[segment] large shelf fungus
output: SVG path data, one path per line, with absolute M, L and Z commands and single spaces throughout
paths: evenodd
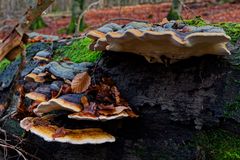
M 108 133 L 103 131 L 103 130 L 98 128 L 78 129 L 66 129 L 55 125 L 51 125 L 48 121 L 45 120 L 40 118 L 27 117 L 22 120 L 21 119 L 20 126 L 24 129 L 30 131 L 35 134 L 41 137 L 46 141 L 53 142 L 58 142 L 76 144 L 99 144 L 109 142 L 113 142 L 115 141 L 115 137 Z
M 216 27 L 211 26 L 195 27 L 186 25 L 182 22 L 172 21 L 158 24 L 149 24 L 133 22 L 123 26 L 115 27 L 115 29 L 111 29 L 112 25 L 106 25 L 96 30 L 90 31 L 87 36 L 95 41 L 93 43 L 90 48 L 94 50 L 105 51 L 126 52 L 133 53 L 144 56 L 148 61 L 152 63 L 156 62 L 163 63 L 171 63 L 194 56 L 200 56 L 208 54 L 224 56 L 225 55 L 229 55 L 230 53 L 226 47 L 227 41 L 229 43 L 230 37 L 226 35 L 223 29 Z

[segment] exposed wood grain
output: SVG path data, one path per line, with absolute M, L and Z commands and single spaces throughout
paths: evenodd
M 3 40 L 2 44 L 0 44 L 0 61 L 5 57 L 11 57 L 10 60 L 12 60 L 18 55 L 16 54 L 15 53 L 17 48 L 21 47 L 22 49 L 22 45 L 25 41 L 25 34 L 28 30 L 30 26 L 34 21 L 37 17 L 41 16 L 42 12 L 46 10 L 54 1 L 55 0 L 38 0 L 37 4 L 35 7 L 31 8 L 29 8 L 17 25 L 16 25 L 11 33 Z M 7 56 L 10 55 L 12 56 Z

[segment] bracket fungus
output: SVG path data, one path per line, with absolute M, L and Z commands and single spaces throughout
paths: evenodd
M 22 120 L 21 119 L 20 125 L 22 129 L 28 130 L 37 135 L 41 137 L 46 141 L 53 142 L 53 141 L 58 142 L 76 144 L 99 144 L 109 142 L 113 142 L 115 141 L 115 137 L 105 132 L 101 129 L 97 128 L 79 129 L 71 129 L 59 128 L 59 127 L 55 125 L 51 125 L 50 123 L 44 121 L 43 119 L 30 117 L 27 117 Z
M 152 63 L 156 62 L 163 63 L 173 63 L 183 59 L 186 59 L 193 56 L 200 56 L 208 54 L 224 56 L 230 54 L 226 46 L 228 41 L 229 43 L 230 37 L 226 35 L 223 29 L 217 27 L 209 26 L 198 27 L 188 26 L 181 22 L 173 21 L 157 24 L 150 24 L 134 22 L 119 27 L 115 27 L 115 30 L 111 29 L 108 24 L 96 30 L 91 31 L 86 35 L 90 38 L 94 40 L 90 48 L 91 49 L 100 51 L 104 51 L 127 52 L 137 54 L 145 57 L 148 62 Z
M 34 109 L 34 113 L 38 115 L 43 115 L 41 114 L 47 113 L 53 111 L 60 110 L 64 110 L 76 112 L 80 112 L 82 109 L 82 107 L 80 103 L 80 99 L 82 95 L 78 94 L 66 94 L 68 95 L 64 95 L 58 98 L 54 98 L 46 102 L 43 102 L 38 105 L 36 109 Z
M 76 122 L 76 129 L 67 129 L 51 124 L 50 120 L 45 118 L 52 114 L 50 112 L 59 111 L 69 111 L 67 112 L 55 112 L 57 117 L 72 119 L 71 121 L 83 120 L 87 123 L 89 121 L 104 121 L 124 118 L 127 117 L 133 118 L 138 117 L 133 111 L 125 100 L 122 98 L 118 89 L 110 78 L 99 76 L 94 76 L 94 80 L 92 80 L 93 63 L 87 63 L 87 62 L 76 64 L 78 63 L 58 62 L 44 62 L 44 64 L 38 63 L 37 67 L 27 73 L 30 73 L 24 77 L 24 96 L 33 101 L 28 101 L 24 102 L 24 106 L 28 106 L 27 110 L 32 117 L 26 117 L 20 121 L 20 125 L 22 128 L 35 134 L 43 138 L 47 141 L 53 141 L 65 143 L 80 144 L 98 144 L 108 142 L 114 142 L 116 138 L 99 128 L 78 129 Z M 44 51 L 36 53 L 39 56 L 43 56 L 48 57 L 50 53 Z M 42 61 L 43 59 L 39 59 L 35 57 L 33 60 L 38 61 Z M 61 125 L 64 123 L 61 119 Z
M 51 53 L 51 52 L 47 50 L 42 50 L 44 51 L 39 51 L 33 58 L 34 60 L 45 61 L 49 61 L 50 60 L 53 53 Z
M 93 66 L 93 64 L 88 62 L 79 63 L 79 64 L 67 62 L 51 62 L 43 66 L 39 66 L 32 71 L 31 73 L 26 76 L 26 79 L 32 79 L 36 82 L 45 82 L 45 81 L 44 77 L 48 75 L 47 73 L 51 74 L 55 77 L 63 79 L 67 79 L 72 80 L 78 72 L 79 73 L 86 71 Z

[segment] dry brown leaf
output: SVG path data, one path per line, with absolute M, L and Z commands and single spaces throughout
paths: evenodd
M 53 139 L 61 137 L 63 137 L 68 134 L 70 133 L 70 131 L 65 129 L 66 128 L 60 127 L 62 128 L 57 128 L 54 134 L 52 135 Z
M 33 119 L 33 124 L 37 126 L 46 126 L 50 125 L 50 122 L 46 119 L 41 118 L 37 117 Z
M 67 84 L 65 84 L 62 86 L 61 93 L 61 94 L 65 95 L 63 94 L 68 94 L 72 92 L 71 86 Z
M 163 25 L 170 22 L 168 20 L 167 18 L 163 18 L 161 22 L 160 21 L 160 25 Z
M 117 87 L 116 86 L 112 86 L 111 90 L 114 95 L 115 99 L 117 105 L 119 105 L 121 101 L 120 94 L 120 93 Z
M 82 72 L 84 73 L 77 74 L 72 81 L 71 86 L 73 92 L 76 93 L 81 93 L 86 91 L 89 87 L 91 83 L 91 78 L 87 72 Z
M 84 108 L 89 106 L 89 102 L 87 97 L 86 96 L 82 96 L 84 97 L 81 97 L 81 102 L 84 107 Z

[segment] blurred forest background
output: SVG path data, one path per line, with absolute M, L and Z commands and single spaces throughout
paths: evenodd
M 26 8 L 29 4 L 34 3 L 34 0 L 0 0 L 0 18 L 2 19 L 19 17 L 24 12 Z M 103 7 L 107 7 L 120 6 L 120 5 L 125 6 L 131 5 L 146 4 L 150 4 L 166 2 L 171 2 L 171 0 L 102 0 Z M 48 13 L 59 13 L 70 14 L 71 12 L 71 7 L 74 0 L 56 0 L 52 6 L 48 9 Z M 185 0 L 182 2 L 189 3 L 206 1 L 208 0 Z M 97 0 L 85 0 L 85 6 L 87 6 L 92 3 L 96 1 Z M 214 2 L 214 0 L 211 1 Z
M 62 35 L 74 33 L 75 27 L 79 16 L 84 10 L 88 9 L 82 20 L 84 22 L 84 26 L 81 22 L 80 31 L 87 29 L 91 29 L 100 25 L 114 18 L 122 18 L 141 19 L 153 23 L 157 23 L 167 16 L 171 8 L 172 0 L 98 0 L 56 0 L 43 15 L 43 16 L 38 19 L 38 23 L 34 25 L 31 29 L 40 33 L 55 35 Z M 182 19 L 191 19 L 196 16 L 200 16 L 210 22 L 240 22 L 240 5 L 239 0 L 175 0 L 182 4 Z M 17 21 L 26 11 L 29 6 L 34 4 L 36 0 L 0 0 L 0 39 L 6 35 L 7 31 L 11 30 L 11 27 L 15 25 Z M 90 8 L 87 7 L 95 2 L 99 2 L 99 5 L 94 5 Z M 117 21 L 120 23 L 126 23 L 130 21 Z

